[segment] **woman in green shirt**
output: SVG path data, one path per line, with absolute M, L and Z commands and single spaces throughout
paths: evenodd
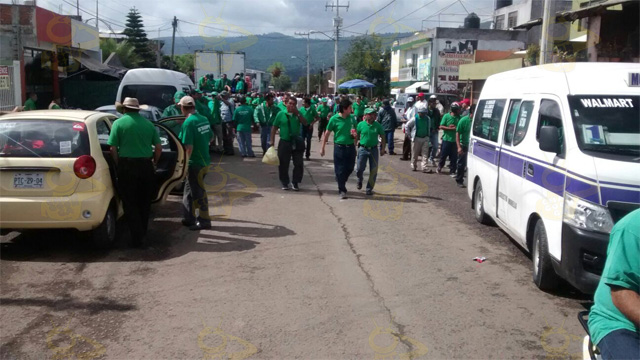
M 340 112 L 332 117 L 329 121 L 323 139 L 321 151 L 321 156 L 325 156 L 325 147 L 330 133 L 334 131 L 334 167 L 339 193 L 340 199 L 347 199 L 347 194 L 346 183 L 354 169 L 356 157 L 356 152 L 354 142 L 356 132 L 355 129 L 355 121 L 352 115 L 352 102 L 347 98 L 340 101 Z

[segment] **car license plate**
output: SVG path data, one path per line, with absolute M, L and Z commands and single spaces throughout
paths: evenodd
M 44 175 L 43 173 L 14 173 L 14 188 L 39 189 L 43 187 Z

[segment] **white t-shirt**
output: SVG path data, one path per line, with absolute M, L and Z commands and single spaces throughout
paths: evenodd
M 425 100 L 421 100 L 423 101 L 417 101 L 414 106 L 415 106 L 416 110 L 418 110 L 422 109 L 427 108 L 428 104 L 429 103 Z

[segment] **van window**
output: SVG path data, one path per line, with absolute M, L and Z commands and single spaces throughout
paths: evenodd
M 511 100 L 510 107 L 509 115 L 507 120 L 506 129 L 504 135 L 504 145 L 511 145 L 512 143 L 514 132 L 516 125 L 517 120 L 520 107 L 521 100 Z
M 513 139 L 513 146 L 516 146 L 522 142 L 526 135 L 529 124 L 530 119 L 534 108 L 534 101 L 526 101 L 521 103 L 517 119 L 517 123 L 514 134 Z
M 139 103 L 158 107 L 159 109 L 163 109 L 170 105 L 174 104 L 174 94 L 177 92 L 176 87 L 169 85 L 125 85 L 123 88 L 120 101 L 124 101 L 125 97 L 134 97 L 138 99 Z
M 474 119 L 473 130 L 473 135 L 490 141 L 497 142 L 501 119 L 504 111 L 506 100 L 502 99 L 495 100 L 481 100 L 477 107 Z
M 563 152 L 563 145 L 564 141 L 563 130 L 563 126 L 561 112 L 560 108 L 557 102 L 553 100 L 547 99 L 542 99 L 540 106 L 539 115 L 539 119 L 536 134 L 536 139 L 539 140 L 540 130 L 542 126 L 555 126 L 558 130 L 561 153 Z

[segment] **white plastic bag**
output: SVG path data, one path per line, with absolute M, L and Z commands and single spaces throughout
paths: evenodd
M 277 152 L 274 146 L 271 146 L 264 155 L 262 161 L 263 163 L 276 166 L 280 165 L 280 162 L 278 157 Z

